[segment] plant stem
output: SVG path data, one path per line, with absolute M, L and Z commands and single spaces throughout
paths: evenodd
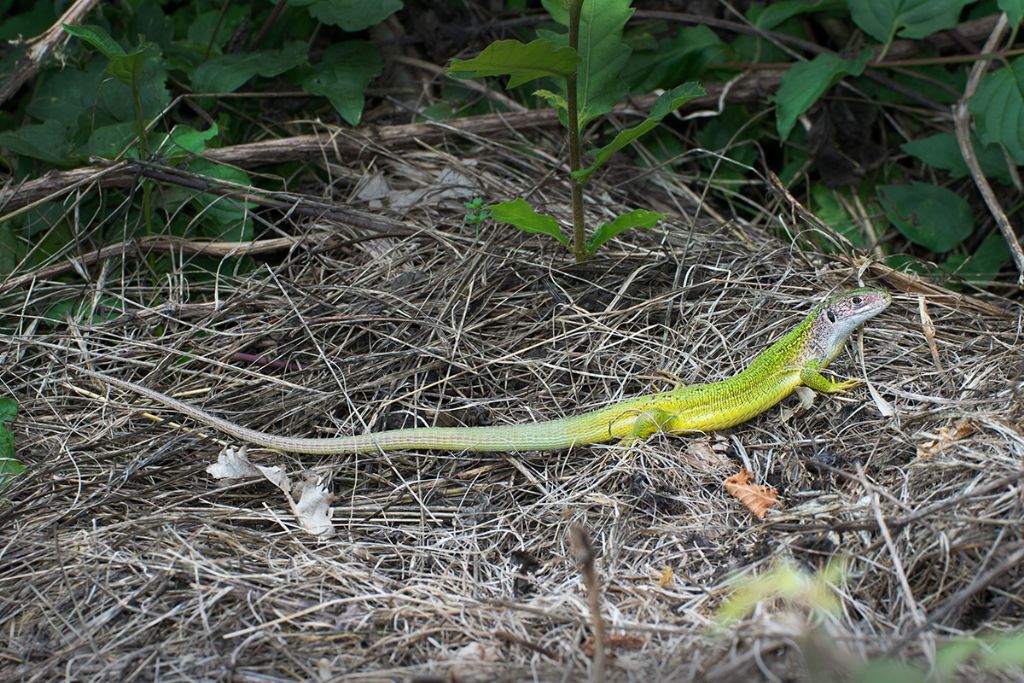
M 567 78 L 567 113 L 570 172 L 581 169 L 580 135 L 578 106 L 577 71 Z M 576 262 L 583 263 L 587 257 L 585 235 L 582 186 L 570 175 L 572 198 L 573 230 L 573 246 Z M 569 11 L 569 45 L 574 51 L 578 49 L 580 14 L 583 0 L 571 0 Z

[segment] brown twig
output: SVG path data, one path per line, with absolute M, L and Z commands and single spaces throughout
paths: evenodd
M 601 611 L 601 586 L 595 567 L 595 556 L 593 546 L 587 533 L 582 527 L 574 525 L 570 531 L 572 548 L 582 574 L 587 593 L 587 598 L 591 616 L 594 643 L 591 680 L 597 683 L 603 683 L 605 676 L 606 648 L 607 644 L 606 631 Z
M 44 33 L 25 42 L 31 46 L 27 54 L 15 65 L 12 76 L 0 86 L 0 105 L 16 93 L 24 83 L 33 78 L 53 50 L 60 44 L 68 40 L 69 36 L 63 29 L 62 24 L 77 25 L 99 0 L 75 0 L 59 19 Z
M 1009 249 L 1018 272 L 1017 286 L 1024 289 L 1024 252 L 1012 226 L 982 170 L 975 153 L 971 133 L 971 122 L 972 118 L 969 108 L 969 102 L 988 66 L 989 60 L 983 59 L 976 62 L 972 68 L 962 97 L 953 108 L 956 136 L 961 153 L 970 171 L 972 179 L 1000 230 Z M 1006 13 L 1002 13 L 981 52 L 992 53 L 1008 28 Z

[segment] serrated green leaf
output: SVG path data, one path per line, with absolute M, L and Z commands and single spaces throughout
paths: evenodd
M 961 178 L 969 175 L 969 170 L 962 156 L 956 137 L 950 133 L 939 133 L 901 144 L 901 150 L 922 161 L 930 167 L 947 171 L 951 178 Z M 1008 184 L 1012 182 L 1005 156 L 998 145 L 983 145 L 976 136 L 972 136 L 976 155 L 982 170 L 986 177 Z
M 663 214 L 642 209 L 638 209 L 619 216 L 612 221 L 604 223 L 596 230 L 587 243 L 587 252 L 590 256 L 605 243 L 626 230 L 634 228 L 648 229 L 654 226 L 657 222 L 665 217 Z
M 546 234 L 556 239 L 564 245 L 568 246 L 570 240 L 563 232 L 557 220 L 553 216 L 537 213 L 522 197 L 511 201 L 491 205 L 487 207 L 491 212 L 492 218 L 497 222 L 511 224 L 524 232 Z
M 875 189 L 889 220 L 907 239 L 936 253 L 945 253 L 957 246 L 973 232 L 973 221 L 970 208 L 966 201 L 956 194 L 942 187 L 924 183 L 914 183 L 907 185 L 881 185 Z
M 587 182 L 592 174 L 605 163 L 611 156 L 625 147 L 657 126 L 663 118 L 686 102 L 705 94 L 703 88 L 696 82 L 684 84 L 664 93 L 656 99 L 650 114 L 644 121 L 637 125 L 620 131 L 610 143 L 600 148 L 593 155 L 594 161 L 590 166 L 572 173 L 579 185 Z
M 365 101 L 365 91 L 369 83 L 381 73 L 383 67 L 379 51 L 371 44 L 364 41 L 349 41 L 328 47 L 322 61 L 314 67 L 313 73 L 302 82 L 303 89 L 312 94 L 326 97 L 341 117 L 353 127 L 359 124 Z
M 768 30 L 773 29 L 794 16 L 807 13 L 841 10 L 847 7 L 847 0 L 785 0 L 780 2 L 773 2 L 767 5 L 757 16 L 754 24 L 760 28 Z
M 279 50 L 269 50 L 227 55 L 212 58 L 198 67 L 193 75 L 192 82 L 193 92 L 210 93 L 225 93 L 234 92 L 255 76 L 272 77 L 282 74 L 306 62 L 307 56 L 307 46 L 305 42 L 296 41 L 287 44 Z
M 857 0 L 849 3 L 851 17 L 859 28 L 883 44 L 887 44 L 896 36 L 914 39 L 923 38 L 938 31 L 951 28 L 957 25 L 962 8 L 976 0 Z
M 821 54 L 810 61 L 800 62 L 793 65 L 782 78 L 780 87 L 773 99 L 778 103 L 777 116 L 777 128 L 782 141 L 787 138 L 799 116 L 805 112 L 830 88 L 846 75 L 860 76 L 872 55 L 871 49 L 864 49 L 858 56 L 850 59 L 844 59 L 832 54 Z
M 560 46 L 543 39 L 538 39 L 525 44 L 517 40 L 501 40 L 492 43 L 477 56 L 468 60 L 453 59 L 446 70 L 449 75 L 459 78 L 473 78 L 508 75 L 509 79 L 506 88 L 513 88 L 541 77 L 554 77 L 563 79 L 575 72 L 578 60 L 576 53 L 566 46 Z
M 1011 29 L 1019 25 L 1024 17 L 1024 0 L 998 0 L 997 5 L 999 9 L 1007 14 L 1009 23 Z
M 988 144 L 1002 144 L 1017 164 L 1024 164 L 1024 57 L 1019 57 L 995 72 L 989 73 L 981 79 L 977 90 L 970 100 L 969 107 L 975 119 L 977 132 L 982 141 Z
M 543 99 L 548 102 L 549 105 L 562 111 L 566 111 L 568 106 L 566 101 L 562 95 L 545 89 L 539 89 L 532 94 Z
M 294 7 L 307 7 L 311 16 L 326 24 L 337 26 L 348 32 L 360 31 L 380 23 L 403 7 L 402 0 L 288 0 L 288 5 Z

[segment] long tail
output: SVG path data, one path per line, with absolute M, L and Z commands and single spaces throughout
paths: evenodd
M 109 376 L 89 369 L 78 367 L 78 371 L 112 386 L 137 393 L 244 442 L 286 452 L 309 454 L 350 454 L 378 452 L 382 450 L 436 450 L 486 452 L 493 451 L 539 451 L 564 449 L 577 445 L 609 441 L 621 435 L 610 431 L 609 426 L 614 407 L 568 418 L 537 423 L 475 427 L 401 429 L 339 438 L 297 438 L 280 436 L 244 427 L 144 386 Z

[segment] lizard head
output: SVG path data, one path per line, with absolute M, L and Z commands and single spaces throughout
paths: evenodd
M 812 358 L 826 365 L 839 353 L 852 333 L 862 324 L 888 307 L 891 302 L 891 295 L 882 289 L 861 288 L 845 292 L 829 299 L 818 307 L 810 328 L 810 341 L 807 348 Z

